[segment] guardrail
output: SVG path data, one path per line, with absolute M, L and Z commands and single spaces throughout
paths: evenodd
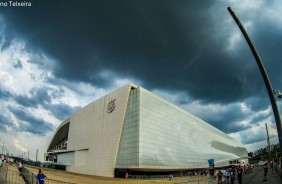
M 14 171 L 8 169 L 8 167 L 0 167 L 0 183 L 3 184 L 7 183 L 20 184 L 37 184 L 37 182 L 36 175 L 32 173 L 27 169 L 23 167 L 22 172 Z M 72 183 L 61 181 L 50 179 L 46 179 L 44 183 L 47 184 L 74 184 L 76 183 Z

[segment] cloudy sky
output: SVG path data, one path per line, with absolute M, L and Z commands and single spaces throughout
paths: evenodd
M 206 121 L 247 146 L 249 151 L 266 146 L 266 137 L 265 124 L 268 124 L 273 143 L 277 142 L 276 126 L 267 92 L 256 62 L 239 29 L 227 10 L 228 5 L 232 8 L 246 28 L 263 61 L 274 89 L 282 90 L 281 60 L 282 36 L 282 0 L 253 0 L 243 1 L 227 0 L 209 1 L 203 0 L 193 1 L 175 0 L 171 1 L 161 0 L 106 0 L 87 0 L 83 1 L 67 0 L 41 0 L 31 1 L 31 7 L 18 7 L 9 5 L 9 1 L 0 0 L 0 144 L 4 144 L 10 153 L 35 159 L 37 148 L 39 152 L 38 160 L 42 160 L 50 140 L 59 124 L 73 112 L 104 95 L 130 82 L 148 89 Z M 282 103 L 278 100 L 279 109 L 282 109 Z

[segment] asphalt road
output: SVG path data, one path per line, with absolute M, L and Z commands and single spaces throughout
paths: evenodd
M 282 184 L 282 183 L 279 176 L 277 171 L 272 172 L 271 168 L 268 169 L 268 179 L 267 181 L 263 181 L 264 177 L 264 171 L 262 166 L 258 167 L 256 167 L 254 172 L 247 174 L 243 175 L 243 179 L 242 183 L 245 184 Z

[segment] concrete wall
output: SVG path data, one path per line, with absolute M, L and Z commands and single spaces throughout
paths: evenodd
M 68 150 L 75 150 L 75 164 L 71 166 L 67 166 L 66 170 L 71 172 L 94 175 L 113 177 L 114 175 L 114 169 L 123 123 L 130 90 L 132 86 L 129 84 L 111 93 L 84 107 L 72 115 L 70 119 L 69 135 L 68 140 Z M 110 98 L 115 98 L 115 109 L 109 113 L 107 108 Z

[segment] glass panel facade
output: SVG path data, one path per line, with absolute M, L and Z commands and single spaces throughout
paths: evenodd
M 150 168 L 154 167 L 163 168 L 186 168 L 207 167 L 207 159 L 214 159 L 216 165 L 228 165 L 230 160 L 236 159 L 247 156 L 247 151 L 244 146 L 233 139 L 229 136 L 198 118 L 190 114 L 178 107 L 170 103 L 158 96 L 140 87 L 130 92 L 127 110 L 118 153 L 117 162 L 117 166 L 137 166 L 140 168 Z
M 148 91 L 140 87 L 140 128 L 139 135 L 139 165 L 175 167 L 207 167 L 207 160 L 212 158 L 215 159 L 215 164 L 228 164 L 230 159 L 236 159 L 240 157 L 247 156 L 247 152 L 243 145 L 237 142 L 227 135 L 198 118 Z
M 139 152 L 139 111 L 140 99 L 139 94 L 137 89 L 135 89 L 130 91 L 124 123 L 121 136 L 119 147 L 116 164 L 119 167 L 136 166 L 134 167 L 138 166 Z

